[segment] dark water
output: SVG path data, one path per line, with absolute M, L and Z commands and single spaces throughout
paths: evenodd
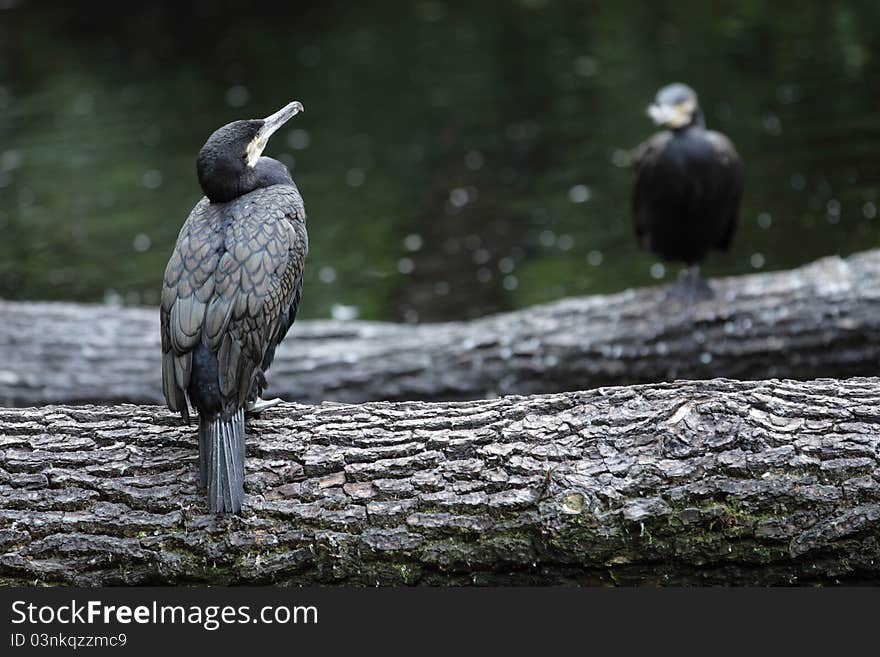
M 0 0 L 0 151 L 0 297 L 155 304 L 165 263 L 181 224 L 199 196 L 193 157 L 211 130 L 233 119 L 263 116 L 296 98 L 307 107 L 266 149 L 291 167 L 307 204 L 312 242 L 302 315 L 414 320 L 463 318 L 578 294 L 615 291 L 677 274 L 636 249 L 630 225 L 628 152 L 653 130 L 643 111 L 658 86 L 673 80 L 687 81 L 699 91 L 710 125 L 730 135 L 747 164 L 746 196 L 734 250 L 712 257 L 705 268 L 713 275 L 785 268 L 833 253 L 844 254 L 880 245 L 880 59 L 880 2 L 675 1 L 586 3 L 522 0 L 518 2 L 312 3 L 43 3 Z

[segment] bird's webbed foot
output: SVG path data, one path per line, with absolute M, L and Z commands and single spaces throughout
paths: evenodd
M 246 413 L 250 415 L 258 415 L 268 409 L 280 404 L 284 401 L 280 398 L 276 398 L 265 400 L 258 397 L 256 399 L 248 402 L 245 408 Z
M 665 295 L 668 300 L 678 302 L 689 308 L 698 303 L 715 298 L 715 292 L 709 283 L 700 276 L 699 265 L 694 265 L 683 270 L 677 281 L 667 287 Z

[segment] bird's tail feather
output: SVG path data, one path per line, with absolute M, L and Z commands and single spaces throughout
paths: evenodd
M 239 409 L 236 413 L 226 419 L 221 416 L 199 418 L 199 458 L 200 480 L 203 486 L 207 488 L 208 506 L 211 513 L 239 513 L 244 497 L 243 483 L 244 479 L 245 442 L 244 409 Z

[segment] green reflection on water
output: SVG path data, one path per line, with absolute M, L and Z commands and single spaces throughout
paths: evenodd
M 0 13 L 0 298 L 157 303 L 162 272 L 180 225 L 200 195 L 194 173 L 194 156 L 210 131 L 230 120 L 267 114 L 295 97 L 307 110 L 274 138 L 266 152 L 290 165 L 308 206 L 311 243 L 302 317 L 357 314 L 372 319 L 433 320 L 463 318 L 574 295 L 651 284 L 654 258 L 637 250 L 630 225 L 627 153 L 652 131 L 643 109 L 658 86 L 674 79 L 685 80 L 699 90 L 710 126 L 730 134 L 747 164 L 746 196 L 735 248 L 708 261 L 710 275 L 792 267 L 824 255 L 862 250 L 878 245 L 877 208 L 880 68 L 868 45 L 879 43 L 880 5 L 873 1 L 824 3 L 737 2 L 573 3 L 529 2 L 365 4 L 323 2 L 258 13 L 250 3 L 159 3 L 143 8 L 24 3 Z

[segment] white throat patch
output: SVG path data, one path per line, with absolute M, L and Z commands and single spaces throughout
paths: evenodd
M 255 167 L 257 162 L 261 156 L 264 149 L 268 141 L 264 139 L 258 134 L 248 145 L 246 149 L 246 155 L 247 165 L 252 168 Z

